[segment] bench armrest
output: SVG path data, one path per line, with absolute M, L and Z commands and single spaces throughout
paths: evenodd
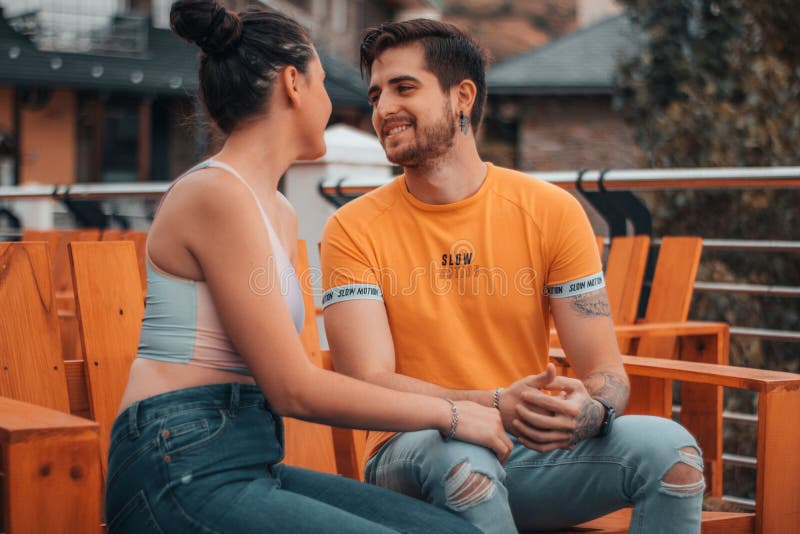
M 751 390 L 758 393 L 758 429 L 756 507 L 756 532 L 784 532 L 800 518 L 800 501 L 796 497 L 800 492 L 800 455 L 797 448 L 800 441 L 800 425 L 795 421 L 800 410 L 800 374 L 723 365 L 634 356 L 622 356 L 626 371 L 633 376 L 644 376 L 653 379 L 670 380 Z M 568 366 L 563 351 L 554 348 L 550 354 L 551 360 L 562 366 Z
M 673 336 L 677 337 L 690 336 L 725 335 L 729 333 L 729 324 L 721 322 L 693 321 L 687 321 L 683 322 L 655 323 L 643 323 L 632 325 L 616 325 L 614 329 L 618 338 L 625 338 L 627 339 L 638 338 L 646 335 L 660 337 Z
M 0 446 L 2 450 L 3 492 L 4 496 L 3 525 L 5 532 L 59 532 L 67 525 L 76 532 L 99 532 L 101 520 L 101 478 L 97 423 L 54 410 L 0 396 Z

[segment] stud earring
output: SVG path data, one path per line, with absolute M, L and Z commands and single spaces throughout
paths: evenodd
M 469 127 L 469 121 L 467 116 L 465 116 L 463 111 L 459 111 L 459 125 L 461 130 L 464 135 L 468 135 Z

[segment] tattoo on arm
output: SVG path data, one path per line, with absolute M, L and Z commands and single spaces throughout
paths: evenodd
M 596 291 L 586 294 L 578 295 L 571 298 L 571 307 L 579 317 L 611 317 L 609 302 L 605 291 Z
M 614 408 L 617 414 L 622 414 L 627 404 L 630 391 L 630 387 L 626 378 L 618 373 L 606 371 L 604 372 L 597 372 L 589 374 L 584 380 L 585 387 L 592 397 L 599 397 L 611 404 Z
M 576 426 L 572 440 L 573 444 L 598 434 L 604 415 L 604 411 L 594 399 L 589 398 L 584 401 L 579 414 L 576 419 Z

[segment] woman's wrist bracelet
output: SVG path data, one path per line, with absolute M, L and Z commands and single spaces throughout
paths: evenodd
M 492 399 L 492 407 L 498 410 L 500 409 L 500 396 L 501 394 L 504 390 L 504 388 L 498 388 L 494 391 Z
M 453 400 L 449 399 L 445 399 L 450 403 L 451 407 L 451 422 L 450 429 L 447 435 L 443 435 L 444 440 L 448 441 L 455 437 L 459 419 L 459 415 L 457 405 Z

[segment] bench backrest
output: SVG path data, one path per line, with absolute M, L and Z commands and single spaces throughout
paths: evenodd
M 662 237 L 645 317 L 643 323 L 651 324 L 677 322 L 683 322 L 687 320 L 702 249 L 702 239 L 698 237 Z M 631 395 L 626 413 L 642 413 L 670 417 L 672 412 L 672 385 L 666 380 L 652 380 L 645 377 L 631 377 Z M 663 358 L 674 358 L 677 353 L 679 339 L 675 336 L 657 336 L 651 335 L 642 337 L 631 351 L 625 351 L 636 355 Z M 713 412 L 716 420 L 721 414 L 721 406 L 715 401 L 699 409 Z M 708 401 L 722 397 L 712 389 L 701 398 L 708 397 Z M 690 406 L 688 411 L 694 411 L 695 407 Z M 690 391 L 695 387 L 690 385 L 687 389 Z
M 286 456 L 283 463 L 329 473 L 338 473 L 332 427 L 285 417 L 285 444 Z M 305 240 L 298 240 L 298 256 L 295 268 L 302 287 L 305 310 L 305 321 L 301 336 L 301 340 L 308 356 L 316 366 L 324 367 L 320 347 L 313 294 L 311 283 L 313 277 L 310 276 L 308 253 Z
M 699 266 L 703 243 L 700 237 L 664 237 L 661 242 L 658 259 L 643 323 L 683 322 L 688 319 L 694 284 Z M 637 348 L 636 354 L 642 356 L 671 357 L 676 349 L 676 338 L 664 336 L 660 337 L 649 336 L 642 339 Z
M 144 306 L 134 244 L 128 241 L 71 242 L 69 248 L 85 374 L 92 416 L 100 426 L 100 446 L 104 473 L 109 444 L 110 431 L 117 414 L 120 402 L 127 383 L 129 371 L 137 351 Z
M 650 242 L 649 236 L 639 236 L 613 237 L 606 264 L 605 275 L 609 303 L 613 319 L 615 324 L 632 324 L 636 322 L 638 305 L 641 292 L 641 287 L 645 272 Z
M 44 242 L 12 243 L 0 243 L 0 335 L 0 395 L 69 413 L 69 401 L 67 392 L 65 369 L 62 359 L 59 326 L 47 247 Z

